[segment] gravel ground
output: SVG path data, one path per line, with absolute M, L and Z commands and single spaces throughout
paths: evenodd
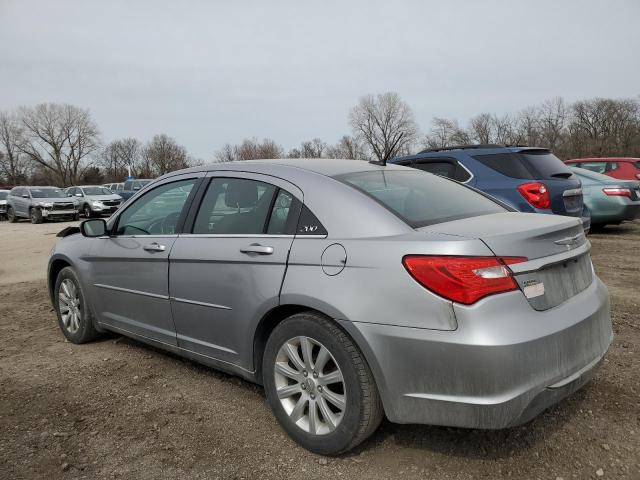
M 64 225 L 1 224 L 0 228 L 0 260 L 2 292 L 0 303 L 0 479 L 35 478 L 132 478 L 141 479 L 180 478 L 244 479 L 257 478 L 355 479 L 420 478 L 454 479 L 497 478 L 571 479 L 576 478 L 640 478 L 640 322 L 638 318 L 640 278 L 640 223 L 627 225 L 590 236 L 596 270 L 611 290 L 615 338 L 602 369 L 588 386 L 524 426 L 495 432 L 439 427 L 395 425 L 385 421 L 377 433 L 353 452 L 337 458 L 321 458 L 300 448 L 285 435 L 271 415 L 260 387 L 121 337 L 113 337 L 80 347 L 66 342 L 58 329 L 45 289 L 42 269 L 56 232 Z M 33 257 L 25 263 L 17 256 L 25 251 Z

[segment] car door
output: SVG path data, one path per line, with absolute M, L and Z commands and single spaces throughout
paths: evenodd
M 194 203 L 193 223 L 188 233 L 180 234 L 171 253 L 169 287 L 173 314 L 179 347 L 250 370 L 253 366 L 252 352 L 253 332 L 258 320 L 268 311 L 278 305 L 280 290 L 286 268 L 288 255 L 292 244 L 303 198 L 300 190 L 288 182 L 269 176 L 236 172 L 226 172 L 211 176 L 196 212 Z
M 89 259 L 93 301 L 99 322 L 113 329 L 138 335 L 148 339 L 176 346 L 175 328 L 171 316 L 168 290 L 169 256 L 198 182 L 204 174 L 197 173 L 170 178 L 160 182 L 131 204 L 109 223 L 109 235 L 95 239 Z
M 23 217 L 29 217 L 29 205 L 31 200 L 30 195 L 30 190 L 27 188 L 21 188 L 17 193 L 15 199 L 15 213 Z

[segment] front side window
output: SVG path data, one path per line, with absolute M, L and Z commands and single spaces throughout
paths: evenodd
M 189 179 L 166 184 L 153 189 L 143 195 L 130 205 L 119 217 L 115 231 L 115 235 L 152 235 L 175 234 L 177 230 L 177 225 L 187 199 L 195 183 L 196 179 Z
M 505 212 L 506 209 L 484 196 L 460 184 L 416 170 L 376 170 L 350 173 L 336 176 L 335 178 L 360 191 L 379 203 L 414 228 L 460 219 L 489 214 Z

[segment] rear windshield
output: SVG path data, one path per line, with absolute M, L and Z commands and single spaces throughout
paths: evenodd
M 558 158 L 548 151 L 544 150 L 538 151 L 533 150 L 514 153 L 504 153 L 485 155 L 477 155 L 472 157 L 484 165 L 502 174 L 512 178 L 532 180 L 563 179 L 571 177 L 572 173 L 570 169 Z
M 66 198 L 67 194 L 60 189 L 49 188 L 47 189 L 41 189 L 31 188 L 30 191 L 32 198 Z
M 396 170 L 378 170 L 374 171 L 357 172 L 336 176 L 335 178 L 351 186 L 375 200 L 414 228 L 465 218 L 503 212 L 507 211 L 495 202 L 467 187 L 450 180 L 417 170 L 400 171 Z

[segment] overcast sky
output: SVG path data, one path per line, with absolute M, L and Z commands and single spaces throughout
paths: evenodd
M 640 95 L 640 1 L 513 1 L 370 1 L 148 1 L 0 1 L 0 110 L 10 110 L 20 105 L 44 102 L 65 102 L 89 109 L 100 127 L 104 141 L 131 135 L 145 141 L 156 133 L 169 133 L 195 156 L 208 160 L 226 142 L 236 143 L 249 136 L 272 137 L 287 149 L 315 136 L 332 143 L 349 131 L 347 120 L 349 110 L 362 94 L 395 91 L 412 106 L 422 130 L 427 132 L 432 116 L 456 117 L 462 124 L 479 111 L 510 113 L 556 95 L 570 100 L 600 96 L 631 97 Z

